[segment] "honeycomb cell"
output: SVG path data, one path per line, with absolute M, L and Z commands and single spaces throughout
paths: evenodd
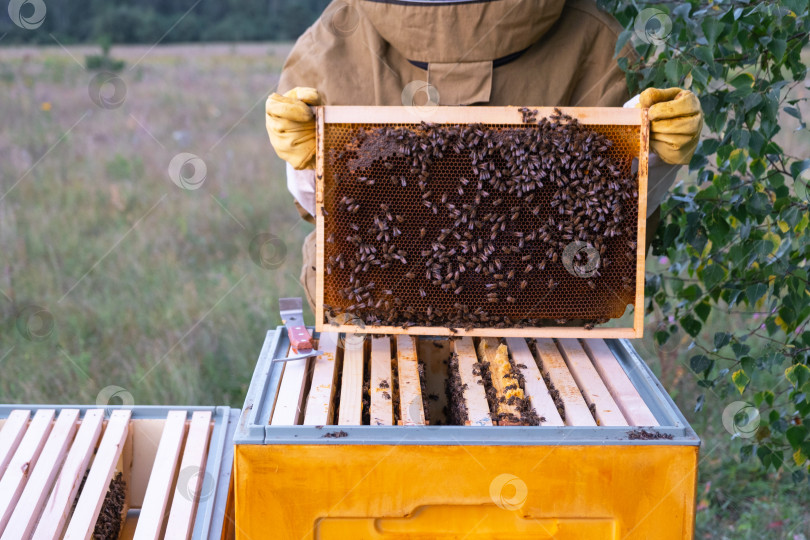
M 360 318 L 366 325 L 441 326 L 460 328 L 554 326 L 576 319 L 593 325 L 621 316 L 635 299 L 638 203 L 638 179 L 632 167 L 639 154 L 639 125 L 582 125 L 566 116 L 554 116 L 522 124 L 324 124 L 324 205 L 324 308 L 328 318 L 344 312 Z

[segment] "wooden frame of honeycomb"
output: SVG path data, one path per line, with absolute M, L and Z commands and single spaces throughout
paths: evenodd
M 641 337 L 643 332 L 644 278 L 649 136 L 647 109 L 601 108 L 438 107 L 433 109 L 412 107 L 323 106 L 316 109 L 316 329 L 357 333 L 507 337 L 606 338 Z M 402 322 L 402 311 L 397 311 L 399 319 L 393 324 L 380 323 L 379 317 L 370 323 L 352 314 L 350 299 L 336 309 L 342 313 L 335 317 L 335 308 L 325 309 L 325 300 L 335 307 L 340 300 L 335 292 L 342 286 L 341 277 L 331 273 L 335 254 L 341 253 L 340 246 L 327 247 L 327 242 L 335 242 L 333 231 L 345 226 L 349 220 L 335 210 L 348 199 L 338 201 L 340 181 L 335 179 L 329 157 L 341 152 L 340 143 L 348 148 L 348 137 L 362 128 L 374 136 L 374 130 L 385 128 L 425 129 L 424 125 L 461 127 L 477 124 L 493 132 L 533 127 L 525 118 L 529 110 L 533 120 L 553 118 L 555 114 L 566 115 L 614 143 L 608 153 L 620 157 L 621 167 L 637 167 L 637 183 L 626 227 L 630 232 L 622 238 L 626 246 L 622 259 L 608 250 L 603 260 L 616 263 L 611 271 L 600 268 L 599 279 L 584 279 L 568 270 L 573 279 L 560 270 L 561 264 L 554 256 L 554 269 L 544 269 L 543 279 L 549 278 L 547 291 L 533 282 L 529 285 L 518 276 L 504 294 L 498 289 L 484 296 L 480 289 L 465 291 L 442 284 L 442 289 L 417 288 L 422 298 L 414 297 L 416 286 L 401 287 L 412 302 L 432 316 L 435 311 L 450 311 L 449 305 L 462 306 L 465 314 L 475 311 L 471 319 L 477 321 L 484 307 L 482 322 L 477 324 L 423 323 Z M 418 197 L 401 192 L 405 197 L 390 197 L 396 188 L 385 185 L 382 178 L 377 184 L 357 188 L 362 195 L 375 192 L 376 202 L 383 200 L 402 204 L 395 217 L 405 225 L 426 219 Z M 372 270 L 377 281 L 374 299 L 380 306 L 383 294 L 393 295 L 386 285 L 387 272 L 405 271 L 397 265 L 389 270 Z M 623 316 L 628 305 L 633 305 L 632 325 L 604 327 L 594 325 Z M 460 165 L 449 162 L 437 175 L 449 182 Z M 405 231 L 401 238 L 413 244 L 414 233 Z M 364 207 L 358 216 L 370 222 L 371 217 Z M 367 180 L 375 180 L 352 170 L 351 175 Z M 380 161 L 368 160 L 373 172 Z M 530 272 L 531 260 L 525 272 L 534 277 L 541 275 Z M 418 257 L 409 255 L 411 268 Z M 497 310 L 503 313 L 494 317 L 489 313 Z M 494 318 L 499 324 L 486 324 Z M 620 296 L 619 285 L 625 287 Z M 422 322 L 427 318 L 420 312 Z

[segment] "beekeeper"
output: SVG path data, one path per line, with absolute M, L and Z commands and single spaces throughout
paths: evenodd
M 315 124 L 310 105 L 419 105 L 413 99 L 428 100 L 439 105 L 594 106 L 650 107 L 651 144 L 648 196 L 648 231 L 653 231 L 658 224 L 659 205 L 674 180 L 677 166 L 689 163 L 697 145 L 703 122 L 699 101 L 690 90 L 650 88 L 630 100 L 624 74 L 613 55 L 621 27 L 612 16 L 599 10 L 593 0 L 421 0 L 335 0 L 297 41 L 284 66 L 278 88 L 266 101 L 266 124 L 271 142 L 278 155 L 287 162 L 287 185 L 304 220 L 315 222 Z M 315 231 L 304 242 L 301 278 L 310 306 L 314 306 L 315 278 Z M 627 44 L 619 56 L 631 56 L 636 53 Z

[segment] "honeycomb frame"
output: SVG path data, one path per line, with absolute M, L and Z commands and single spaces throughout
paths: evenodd
M 327 285 L 325 235 L 328 217 L 324 215 L 324 206 L 332 190 L 332 181 L 327 156 L 330 149 L 327 145 L 330 128 L 345 128 L 346 124 L 361 125 L 367 128 L 417 126 L 423 121 L 435 124 L 474 124 L 492 125 L 494 129 L 528 127 L 523 118 L 522 107 L 440 107 L 434 108 L 374 106 L 315 106 L 316 120 L 316 329 L 355 333 L 505 337 L 518 336 L 522 337 L 637 338 L 643 335 L 644 278 L 649 138 L 648 109 L 612 108 L 559 107 L 559 111 L 610 137 L 603 129 L 618 131 L 632 129 L 638 136 L 637 176 L 638 180 L 637 219 L 635 230 L 635 276 L 631 276 L 635 287 L 632 320 L 632 326 L 595 327 L 550 325 L 538 326 L 451 328 L 444 326 L 386 326 L 328 320 L 324 308 L 325 293 Z M 537 110 L 537 119 L 551 116 L 556 109 L 551 107 L 529 107 L 532 111 Z

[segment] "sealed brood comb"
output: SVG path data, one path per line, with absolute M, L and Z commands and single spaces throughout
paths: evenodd
M 321 107 L 317 109 L 317 268 L 316 319 L 319 330 L 328 322 L 350 332 L 475 335 L 479 336 L 586 337 L 639 337 L 642 332 L 648 136 L 647 112 L 640 109 L 590 108 L 443 107 L 433 110 L 426 122 L 420 122 L 408 107 Z M 634 308 L 632 327 L 593 327 L 623 316 L 630 305 Z

